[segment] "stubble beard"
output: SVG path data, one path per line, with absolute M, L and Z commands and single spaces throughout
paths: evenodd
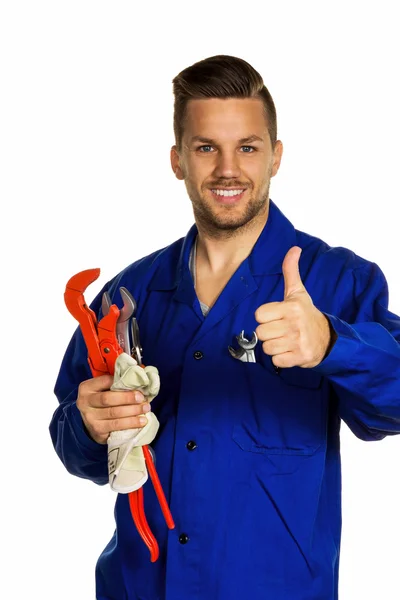
M 241 232 L 251 227 L 253 223 L 264 216 L 268 211 L 270 180 L 268 180 L 267 188 L 262 192 L 258 198 L 251 196 L 247 203 L 243 212 L 235 217 L 236 206 L 221 206 L 222 211 L 216 212 L 207 202 L 187 180 L 185 180 L 188 195 L 192 203 L 195 219 L 198 226 L 207 236 L 215 238 L 229 238 L 237 236 Z

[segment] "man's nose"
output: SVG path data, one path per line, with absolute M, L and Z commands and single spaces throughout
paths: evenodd
M 228 178 L 238 178 L 241 174 L 239 163 L 239 158 L 236 153 L 228 152 L 220 152 L 220 153 L 217 159 L 217 162 L 214 173 L 215 177 Z

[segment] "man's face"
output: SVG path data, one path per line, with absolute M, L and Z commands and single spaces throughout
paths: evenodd
M 255 217 L 265 215 L 268 208 L 270 179 L 278 170 L 283 149 L 281 141 L 277 141 L 273 151 L 261 100 L 250 98 L 231 98 L 225 99 L 211 98 L 207 99 L 189 100 L 187 107 L 187 115 L 182 143 L 182 150 L 179 155 L 174 145 L 171 151 L 171 164 L 177 178 L 184 180 L 189 197 L 192 202 L 196 221 L 210 234 L 222 231 L 234 231 L 252 221 Z

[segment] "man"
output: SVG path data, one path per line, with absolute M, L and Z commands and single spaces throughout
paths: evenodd
M 378 440 L 400 431 L 400 318 L 388 311 L 388 288 L 380 267 L 343 248 L 333 248 L 317 238 L 297 230 L 269 198 L 270 180 L 279 170 L 283 147 L 277 136 L 275 105 L 259 74 L 245 60 L 218 55 L 190 66 L 174 78 L 176 144 L 171 151 L 171 164 L 176 177 L 184 181 L 193 207 L 195 223 L 185 238 L 130 265 L 105 287 L 117 304 L 119 286 L 126 286 L 136 298 L 145 364 L 158 367 L 162 389 L 151 405 L 161 425 L 152 446 L 157 458 L 157 468 L 177 527 L 168 531 L 151 484 L 145 486 L 145 513 L 160 545 L 160 559 L 153 564 L 133 524 L 126 494 L 116 496 L 116 531 L 96 565 L 97 598 L 103 600 L 235 600 L 332 600 L 337 598 L 341 521 L 339 430 L 341 418 L 362 440 Z M 52 441 L 68 471 L 102 485 L 108 482 L 106 441 L 110 432 L 143 427 L 138 418 L 151 408 L 140 393 L 110 391 L 112 377 L 91 378 L 82 337 L 77 331 L 67 350 L 55 388 L 60 405 L 51 422 Z M 247 340 L 258 335 L 253 362 L 244 361 L 236 338 L 243 331 Z M 101 292 L 91 306 L 99 313 Z

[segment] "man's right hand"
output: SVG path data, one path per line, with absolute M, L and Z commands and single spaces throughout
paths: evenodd
M 143 394 L 139 391 L 109 391 L 114 379 L 111 375 L 103 375 L 82 382 L 79 387 L 77 405 L 88 433 L 93 440 L 101 444 L 106 444 L 110 432 L 129 429 L 142 428 L 147 423 L 147 419 L 143 414 L 150 411 L 150 405 Z

